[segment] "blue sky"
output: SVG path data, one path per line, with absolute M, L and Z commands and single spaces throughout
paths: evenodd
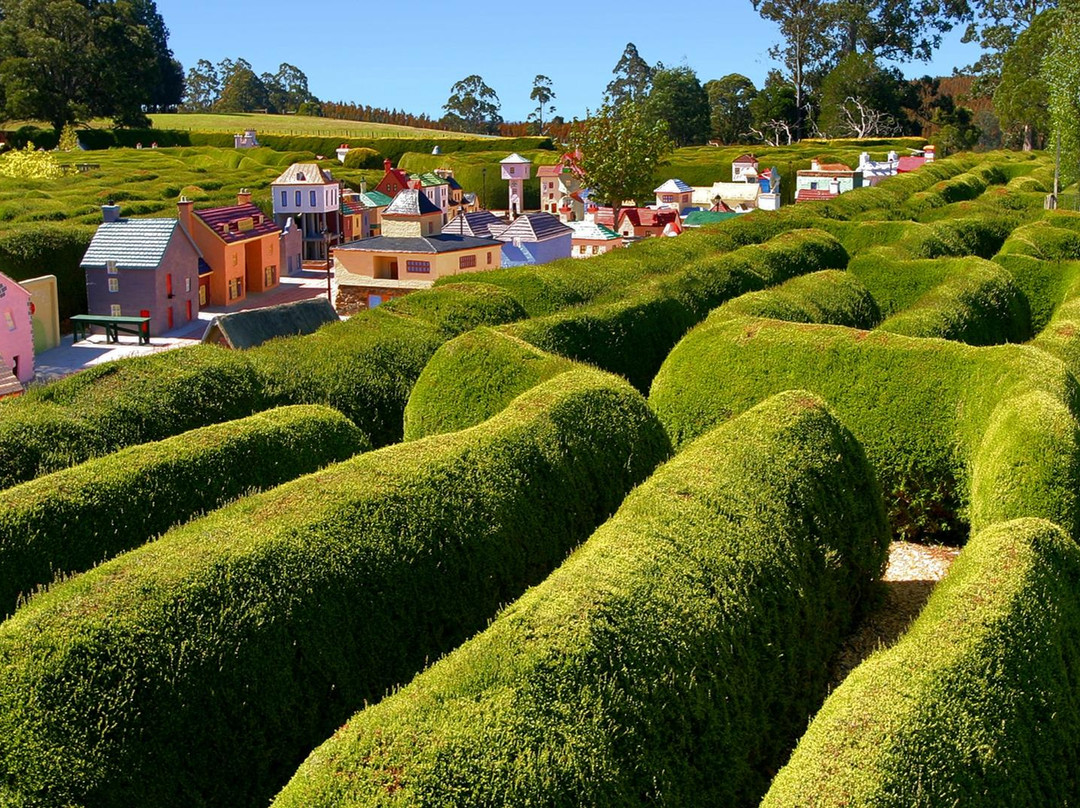
M 554 4 L 499 2 L 412 0 L 377 3 L 304 3 L 263 0 L 259 4 L 197 0 L 156 0 L 170 33 L 170 46 L 186 68 L 202 57 L 216 62 L 223 58 L 245 57 L 258 72 L 275 71 L 281 62 L 293 63 L 307 74 L 312 92 L 323 100 L 343 100 L 440 116 L 453 82 L 477 72 L 499 95 L 505 120 L 523 120 L 533 108 L 529 95 L 535 74 L 543 73 L 553 80 L 556 112 L 569 120 L 597 106 L 626 42 L 633 41 L 647 62 L 691 66 L 703 82 L 735 72 L 745 74 L 760 86 L 772 64 L 767 52 L 778 36 L 774 27 L 759 18 L 748 0 L 660 4 L 643 2 Z M 954 31 L 932 61 L 901 66 L 907 76 L 945 75 L 975 60 L 977 48 L 959 43 L 960 32 Z

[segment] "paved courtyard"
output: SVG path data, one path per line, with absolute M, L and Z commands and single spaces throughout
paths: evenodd
M 150 340 L 150 345 L 139 345 L 135 335 L 121 335 L 119 343 L 107 344 L 104 333 L 95 333 L 86 339 L 74 344 L 72 334 L 64 335 L 58 347 L 35 356 L 35 382 L 49 381 L 69 375 L 81 369 L 109 361 L 132 356 L 139 356 L 199 343 L 213 317 L 223 314 L 325 296 L 327 292 L 327 276 L 325 270 L 304 268 L 299 274 L 281 278 L 278 288 L 262 294 L 249 294 L 241 304 L 227 307 L 211 306 L 200 311 L 198 318 Z

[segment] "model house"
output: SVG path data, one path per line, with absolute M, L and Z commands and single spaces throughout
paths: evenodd
M 81 262 L 86 278 L 88 314 L 103 316 L 150 316 L 150 336 L 158 336 L 197 317 L 199 310 L 199 262 L 202 254 L 191 234 L 178 220 L 165 218 L 129 219 L 120 217 L 120 206 L 107 205 L 102 208 L 104 220 L 98 227 Z
M 495 238 L 494 234 L 505 230 L 508 223 L 487 210 L 464 213 L 450 220 L 442 229 L 442 233 L 483 238 Z
M 361 198 L 359 193 L 345 191 L 341 197 L 341 213 L 342 241 L 347 242 L 367 237 L 372 235 L 369 221 L 370 211 Z
M 898 171 L 900 159 L 895 151 L 890 151 L 884 161 L 872 161 L 868 152 L 862 152 L 857 170 L 863 175 L 865 185 L 874 186 L 884 178 L 895 175 Z
M 349 314 L 376 306 L 389 299 L 430 287 L 437 278 L 501 266 L 502 242 L 492 239 L 441 232 L 443 214 L 419 188 L 408 188 L 398 193 L 382 214 L 382 235 L 346 243 L 334 250 L 334 275 L 337 285 L 335 307 L 340 314 Z
M 758 182 L 740 181 L 742 182 L 717 182 L 710 186 L 697 186 L 692 188 L 692 205 L 700 209 L 718 212 L 747 212 L 758 208 L 762 188 Z
M 178 205 L 180 223 L 194 241 L 202 255 L 207 270 L 199 274 L 207 277 L 207 298 L 210 305 L 227 306 L 244 300 L 248 292 L 264 292 L 277 286 L 279 281 L 280 253 L 281 240 L 279 227 L 251 202 L 250 192 L 242 191 L 238 194 L 237 205 L 195 211 L 192 201 L 182 198 Z
M 30 308 L 31 294 L 8 276 L 0 273 L 0 397 L 21 393 L 24 385 L 34 378 L 34 342 Z
M 421 190 L 436 207 L 443 213 L 444 221 L 448 218 L 451 200 L 451 186 L 446 178 L 435 172 L 427 172 L 416 175 L 411 175 L 409 181 L 409 187 Z
M 511 224 L 492 234 L 494 238 L 502 242 L 502 263 L 504 267 L 542 264 L 562 258 L 567 258 L 571 256 L 573 230 L 549 212 L 532 212 L 520 215 Z
M 339 243 L 341 231 L 340 212 L 340 185 L 327 170 L 321 169 L 316 163 L 298 163 L 291 166 L 271 184 L 274 215 L 274 219 L 280 229 L 289 217 L 293 218 L 301 232 L 304 260 L 326 261 L 328 249 Z
M 747 153 L 739 156 L 732 162 L 732 182 L 757 182 L 758 167 L 759 163 L 756 157 L 752 154 Z
M 655 207 L 660 208 L 670 208 L 680 212 L 693 204 L 694 189 L 678 178 L 668 180 L 654 191 L 656 198 Z
M 234 135 L 234 148 L 241 149 L 255 148 L 260 145 L 257 140 L 256 134 L 256 130 L 252 129 L 248 129 L 241 134 Z
M 558 215 L 563 222 L 583 221 L 585 214 L 585 202 L 582 192 L 580 179 L 565 160 L 559 164 L 538 166 L 537 175 L 540 180 L 540 206 L 542 211 Z
M 572 247 L 571 258 L 586 258 L 601 254 L 624 246 L 622 237 L 612 229 L 593 222 L 569 222 L 568 225 L 572 231 L 571 243 Z
M 934 162 L 936 155 L 936 147 L 932 145 L 927 145 L 923 150 L 921 154 L 917 153 L 912 155 L 899 158 L 897 169 L 897 173 L 909 173 L 917 170 L 927 163 Z
M 840 194 L 863 186 L 863 174 L 844 164 L 828 164 L 820 162 L 820 158 L 813 158 L 810 170 L 801 170 L 797 172 L 797 180 L 795 201 L 799 202 L 834 198 Z
M 288 217 L 279 237 L 279 251 L 282 268 L 286 274 L 292 276 L 300 273 L 303 268 L 303 241 L 302 234 L 292 217 Z
M 622 236 L 628 238 L 638 238 L 658 236 L 662 235 L 666 225 L 679 216 L 679 212 L 672 208 L 661 209 L 632 207 L 620 208 L 617 228 L 613 226 L 614 212 L 612 208 L 598 208 L 593 219 L 594 223 L 616 230 Z
M 512 219 L 524 211 L 524 182 L 531 178 L 531 161 L 516 153 L 512 154 L 500 161 L 501 177 L 509 182 L 508 201 L 508 210 Z

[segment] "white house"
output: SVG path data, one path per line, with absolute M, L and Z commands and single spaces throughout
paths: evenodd
M 341 222 L 340 209 L 340 185 L 327 170 L 321 169 L 316 163 L 298 163 L 291 166 L 271 184 L 275 222 L 282 228 L 291 216 L 303 235 L 303 256 L 305 260 L 326 260 L 326 234 L 332 247 L 340 241 Z
M 749 153 L 738 156 L 732 163 L 732 182 L 757 182 L 758 168 L 759 164 L 757 158 L 752 154 Z
M 755 177 L 755 181 L 721 182 L 716 182 L 711 186 L 693 186 L 692 191 L 692 204 L 707 210 L 716 209 L 720 211 L 745 212 L 758 208 L 762 189 Z
M 863 173 L 864 184 L 875 185 L 884 178 L 895 175 L 898 171 L 899 165 L 899 158 L 896 151 L 890 151 L 885 161 L 872 161 L 868 152 L 861 153 L 857 170 Z
M 501 161 L 501 178 L 509 181 L 508 211 L 512 217 L 522 213 L 524 204 L 524 182 L 531 178 L 531 161 L 516 153 L 512 154 Z

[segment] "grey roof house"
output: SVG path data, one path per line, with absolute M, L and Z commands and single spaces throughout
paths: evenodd
M 150 336 L 158 336 L 197 317 L 199 310 L 199 261 L 201 254 L 194 242 L 175 218 L 129 219 L 120 217 L 120 206 L 107 205 L 102 208 L 104 221 L 98 228 L 81 262 L 86 278 L 88 308 L 89 314 L 107 316 L 150 316 Z

